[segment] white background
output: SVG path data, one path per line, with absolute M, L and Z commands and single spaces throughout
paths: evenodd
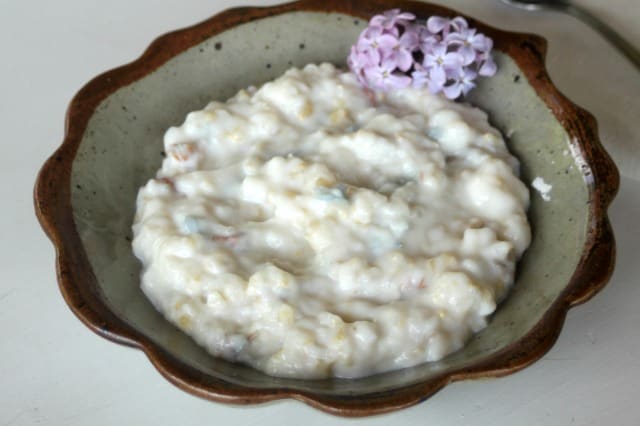
M 82 85 L 96 74 L 136 58 L 153 38 L 165 32 L 198 22 L 230 6 L 244 4 L 239 0 L 214 1 L 124 0 L 64 0 L 56 1 L 0 0 L 0 121 L 3 135 L 0 153 L 0 265 L 4 273 L 0 283 L 0 425 L 152 425 L 243 424 L 278 425 L 304 422 L 305 426 L 342 424 L 473 425 L 640 425 L 640 404 L 637 400 L 640 380 L 640 243 L 640 160 L 640 73 L 586 26 L 567 16 L 551 13 L 530 14 L 504 6 L 496 0 L 436 0 L 499 27 L 539 33 L 550 40 L 548 60 L 552 79 L 572 100 L 594 113 L 600 122 L 602 139 L 623 170 L 622 188 L 610 212 L 618 242 L 618 265 L 610 284 L 591 301 L 571 311 L 556 346 L 541 360 L 521 372 L 501 379 L 458 383 L 449 386 L 424 403 L 393 414 L 361 420 L 345 420 L 327 415 L 296 402 L 286 401 L 248 407 L 235 407 L 204 401 L 178 390 L 159 375 L 141 352 L 111 343 L 91 333 L 76 319 L 64 303 L 55 282 L 53 248 L 36 222 L 31 195 L 38 168 L 62 141 L 64 113 L 69 100 Z M 640 4 L 638 0 L 577 0 L 617 27 L 624 36 L 640 47 Z M 252 0 L 252 4 L 265 5 L 277 2 Z

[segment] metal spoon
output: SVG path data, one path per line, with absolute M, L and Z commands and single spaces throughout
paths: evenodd
M 608 25 L 585 9 L 579 6 L 574 4 L 569 0 L 502 0 L 504 3 L 527 10 L 551 10 L 563 12 L 573 16 L 579 19 L 601 33 L 609 42 L 615 46 L 640 70 L 640 53 L 637 49 L 624 39 L 614 30 Z

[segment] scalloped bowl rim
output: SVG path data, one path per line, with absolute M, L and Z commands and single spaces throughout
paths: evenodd
M 545 68 L 546 41 L 538 36 L 499 30 L 445 7 L 411 1 L 358 0 L 340 1 L 303 0 L 270 7 L 246 7 L 227 10 L 193 26 L 166 34 L 156 39 L 137 60 L 99 75 L 89 82 L 75 95 L 67 111 L 64 142 L 43 166 L 37 178 L 34 195 L 36 213 L 41 225 L 55 246 L 58 283 L 65 300 L 77 317 L 91 329 L 108 340 L 142 349 L 160 373 L 177 386 L 195 395 L 217 401 L 235 403 L 256 403 L 285 398 L 293 398 L 330 413 L 347 416 L 371 415 L 391 411 L 421 402 L 451 382 L 464 379 L 502 376 L 520 370 L 543 356 L 557 339 L 569 308 L 587 301 L 608 283 L 615 261 L 615 243 L 606 211 L 619 187 L 619 176 L 615 166 L 599 141 L 595 119 L 590 114 L 573 104 L 553 86 Z M 586 243 L 577 268 L 567 286 L 532 330 L 519 340 L 476 364 L 437 376 L 425 382 L 411 385 L 383 394 L 362 395 L 357 398 L 340 398 L 294 389 L 259 389 L 218 382 L 207 377 L 197 370 L 176 360 L 169 353 L 119 318 L 101 301 L 98 289 L 88 283 L 95 279 L 84 253 L 78 248 L 80 240 L 72 217 L 70 196 L 71 166 L 89 120 L 99 103 L 120 88 L 145 76 L 178 54 L 205 39 L 241 24 L 270 16 L 300 11 L 337 12 L 363 18 L 393 7 L 414 11 L 418 16 L 433 13 L 465 16 L 471 23 L 493 38 L 497 46 L 514 60 L 538 95 L 550 109 L 571 137 L 572 148 L 584 161 L 582 171 L 589 193 L 589 213 Z

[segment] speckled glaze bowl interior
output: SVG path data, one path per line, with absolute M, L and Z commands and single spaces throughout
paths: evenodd
M 159 315 L 139 290 L 140 266 L 131 249 L 131 226 L 138 188 L 153 177 L 163 158 L 163 135 L 168 126 L 180 124 L 188 112 L 202 108 L 209 100 L 224 100 L 245 86 L 258 85 L 279 75 L 289 67 L 328 61 L 343 66 L 348 50 L 371 15 L 393 7 L 414 12 L 420 19 L 432 15 L 455 16 L 461 13 L 423 3 L 399 1 L 306 1 L 272 7 L 229 10 L 200 24 L 159 38 L 138 61 L 96 77 L 77 94 L 69 109 L 65 142 L 43 167 L 35 191 L 37 216 L 57 248 L 59 282 L 63 295 L 76 315 L 95 332 L 115 341 L 143 349 L 162 374 L 181 388 L 200 396 L 223 402 L 250 403 L 292 397 L 338 415 L 367 415 L 393 410 L 422 401 L 446 384 L 459 379 L 503 375 L 522 368 L 539 358 L 550 348 L 559 333 L 568 308 L 588 299 L 606 283 L 613 266 L 614 244 L 605 210 L 617 191 L 618 177 L 615 167 L 598 142 L 594 118 L 565 99 L 551 84 L 544 68 L 545 41 L 535 36 L 502 32 L 468 18 L 472 24 L 494 39 L 499 73 L 493 78 L 483 80 L 467 101 L 488 111 L 492 123 L 508 136 L 509 147 L 520 160 L 523 181 L 530 183 L 538 175 L 553 186 L 548 203 L 533 189 L 529 213 L 534 240 L 519 265 L 516 285 L 486 327 L 464 348 L 441 361 L 366 378 L 311 381 L 273 378 L 247 367 L 213 358 Z

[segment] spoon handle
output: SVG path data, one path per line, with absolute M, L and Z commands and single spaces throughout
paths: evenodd
M 614 30 L 608 25 L 585 9 L 576 5 L 567 2 L 564 11 L 569 14 L 570 14 L 588 24 L 601 33 L 609 42 L 615 46 L 640 70 L 640 52 L 636 48 L 623 38 Z

